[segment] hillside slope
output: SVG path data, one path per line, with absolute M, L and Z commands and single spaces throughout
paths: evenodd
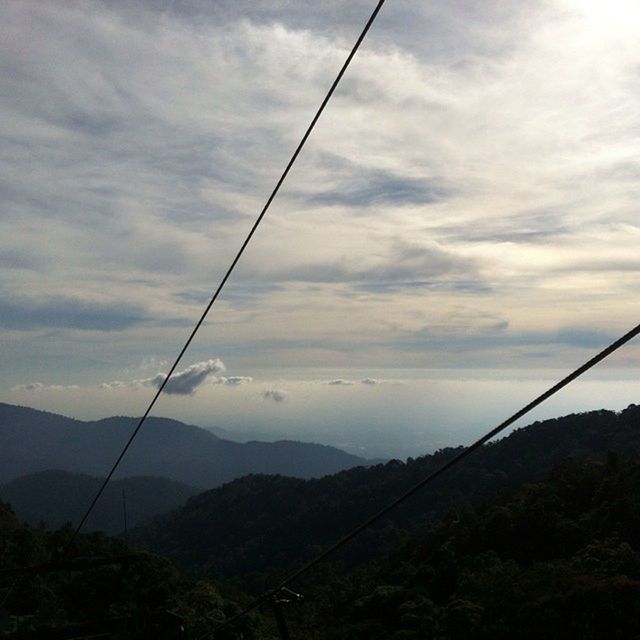
M 191 498 L 183 508 L 155 520 L 154 524 L 134 533 L 138 541 L 171 558 L 183 567 L 220 578 L 234 579 L 247 588 L 260 591 L 284 572 L 298 566 L 328 544 L 340 537 L 455 454 L 458 449 L 448 449 L 404 463 L 396 461 L 367 468 L 357 468 L 328 477 L 308 481 L 274 476 L 249 476 Z M 580 458 L 613 450 L 623 453 L 640 452 L 640 407 L 633 405 L 620 413 L 603 410 L 540 422 L 516 431 L 498 442 L 487 445 L 426 490 L 421 492 L 351 544 L 333 561 L 334 565 L 352 566 L 396 544 L 410 533 L 421 530 L 454 504 L 479 502 L 501 491 L 544 476 L 555 466 L 571 457 Z
M 19 521 L 8 506 L 0 502 L 0 637 L 15 640 L 69 638 L 107 638 L 124 640 L 194 638 L 209 636 L 218 623 L 240 611 L 240 603 L 226 594 L 212 581 L 195 579 L 181 573 L 164 558 L 134 552 L 123 539 L 95 533 L 81 534 L 71 542 L 73 530 L 68 527 L 53 531 L 30 527 Z M 249 615 L 240 620 L 233 633 L 216 636 L 223 640 L 239 637 L 249 640 L 273 638 L 261 624 L 259 616 Z M 40 566 L 42 570 L 35 572 L 23 569 Z
M 291 441 L 238 443 L 220 439 L 207 430 L 171 419 L 150 417 L 144 425 L 116 473 L 116 477 L 145 476 L 164 477 L 205 490 L 250 473 L 282 474 L 305 478 L 318 477 L 358 465 L 367 464 L 366 460 L 329 446 Z M 85 422 L 46 412 L 0 403 L 0 484 L 25 475 L 51 469 L 99 476 L 107 473 L 136 424 L 137 418 L 113 417 L 91 422 Z
M 637 637 L 640 606 L 640 459 L 621 461 L 610 455 L 589 463 L 570 462 L 554 470 L 546 480 L 527 484 L 484 506 L 453 510 L 439 523 L 386 558 L 372 558 L 365 571 L 334 585 L 330 593 L 298 611 L 294 637 L 312 637 L 318 640 L 348 640 L 352 638 L 420 640 L 455 640 L 463 637 L 478 640 L 539 640 L 619 640 Z
M 0 487 L 0 500 L 11 504 L 12 509 L 22 521 L 37 526 L 41 521 L 49 528 L 57 528 L 68 522 L 77 525 L 103 482 L 102 478 L 56 470 L 49 470 L 18 478 Z M 199 491 L 193 487 L 164 478 L 148 477 L 131 477 L 110 482 L 84 527 L 85 531 L 99 530 L 109 533 L 121 533 L 124 528 L 124 505 L 126 502 L 126 514 L 128 527 L 135 526 L 154 516 L 180 506 Z

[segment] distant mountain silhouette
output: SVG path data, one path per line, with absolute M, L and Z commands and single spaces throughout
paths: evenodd
M 43 522 L 50 528 L 57 528 L 68 522 L 77 525 L 102 483 L 102 478 L 56 470 L 49 470 L 18 478 L 0 487 L 0 500 L 10 504 L 15 513 L 21 520 L 33 525 Z M 197 493 L 197 489 L 172 480 L 154 477 L 132 477 L 112 481 L 107 487 L 85 525 L 85 531 L 100 530 L 109 533 L 121 533 L 124 528 L 124 501 L 126 505 L 127 526 L 134 526 L 158 514 L 182 505 L 188 498 Z
M 151 417 L 145 423 L 114 477 L 147 476 L 163 477 L 204 489 L 211 488 L 241 476 L 253 473 L 281 474 L 303 478 L 318 477 L 359 465 L 367 464 L 366 460 L 329 446 L 291 441 L 238 443 L 221 439 L 204 429 L 169 419 Z M 87 422 L 29 408 L 0 403 L 0 483 L 6 483 L 21 476 L 53 469 L 99 476 L 106 474 L 135 426 L 137 419 L 129 417 L 114 417 Z

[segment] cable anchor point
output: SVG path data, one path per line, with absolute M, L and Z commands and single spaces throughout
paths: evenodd
M 280 636 L 282 640 L 291 640 L 283 609 L 284 606 L 300 602 L 304 600 L 304 596 L 293 591 L 283 586 L 268 599 L 274 613 Z

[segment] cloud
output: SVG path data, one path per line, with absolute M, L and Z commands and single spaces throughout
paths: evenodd
M 157 367 L 165 367 L 169 365 L 170 361 L 166 359 L 159 359 L 154 356 L 147 356 L 142 359 L 138 365 L 136 369 L 142 370 L 149 369 L 153 369 Z
M 113 380 L 115 381 L 105 382 L 99 385 L 100 389 L 109 390 L 118 389 L 128 387 L 132 384 L 123 381 Z
M 0 327 L 16 330 L 31 330 L 41 328 L 54 328 L 75 329 L 87 331 L 120 331 L 144 322 L 150 317 L 143 308 L 137 305 L 88 301 L 74 298 L 58 297 L 40 300 L 12 297 L 5 294 L 0 300 Z
M 395 175 L 391 172 L 377 169 L 373 170 L 352 170 L 352 175 L 346 178 L 342 177 L 336 182 L 334 188 L 327 190 L 322 190 L 308 198 L 308 202 L 313 205 L 367 208 L 386 205 L 400 206 L 405 205 L 430 204 L 443 200 L 450 194 L 449 190 L 435 181 L 428 178 L 409 178 Z
M 219 376 L 215 374 L 226 371 L 226 367 L 221 359 L 217 358 L 195 363 L 181 371 L 174 373 L 164 388 L 165 393 L 177 395 L 192 395 L 203 383 L 233 387 L 241 386 L 253 382 L 253 378 L 249 376 Z M 127 381 L 116 380 L 99 384 L 100 388 L 104 390 L 111 390 L 132 387 L 159 387 L 165 379 L 167 374 L 163 372 L 159 372 L 153 377 L 137 379 Z M 146 368 L 156 362 L 155 358 L 144 358 L 142 368 Z
M 391 293 L 406 289 L 469 290 L 476 292 L 491 291 L 489 286 L 479 272 L 477 260 L 450 249 L 445 248 L 435 241 L 421 242 L 397 239 L 392 242 L 386 242 L 384 247 L 374 256 L 358 259 L 341 257 L 333 261 L 312 263 L 307 261 L 289 265 L 286 269 L 271 271 L 263 265 L 256 264 L 254 268 L 261 271 L 256 277 L 280 281 L 343 284 L 357 290 L 381 293 Z
M 76 390 L 80 388 L 78 385 L 56 385 L 58 384 L 49 385 L 38 382 L 32 382 L 32 383 L 17 385 L 11 387 L 11 391 L 45 391 L 50 390 L 55 391 L 72 390 Z
M 389 5 L 350 69 L 273 208 L 263 231 L 247 252 L 209 320 L 226 352 L 250 367 L 263 355 L 275 364 L 344 366 L 347 350 L 365 367 L 431 365 L 401 345 L 427 324 L 437 335 L 418 334 L 418 343 L 450 340 L 477 365 L 500 366 L 474 331 L 452 321 L 461 298 L 488 312 L 506 308 L 503 320 L 524 336 L 580 321 L 597 331 L 622 322 L 624 305 L 638 291 L 637 227 L 638 7 L 626 1 L 625 12 L 601 10 L 594 4 L 560 0 L 528 3 L 470 0 L 463 2 Z M 0 152 L 0 328 L 12 343 L 3 349 L 4 371 L 20 372 L 21 380 L 48 379 L 61 366 L 77 379 L 102 380 L 105 360 L 120 372 L 143 345 L 177 345 L 206 300 L 287 157 L 369 12 L 366 0 L 317 2 L 215 1 L 89 0 L 71 3 L 25 1 L 0 3 L 0 132 L 3 142 Z M 110 374 L 114 379 L 145 378 L 140 384 L 158 385 L 151 375 L 168 369 L 159 363 L 142 372 Z M 573 333 L 557 339 L 585 343 L 593 338 Z
M 191 395 L 211 376 L 225 370 L 225 365 L 220 359 L 216 358 L 196 363 L 179 372 L 175 372 L 164 387 L 164 391 L 168 394 L 179 395 Z M 136 381 L 135 382 L 139 384 L 155 386 L 159 388 L 166 378 L 167 373 L 159 373 L 152 378 Z
M 263 391 L 262 396 L 264 399 L 273 401 L 279 403 L 284 402 L 288 398 L 288 394 L 286 391 L 278 389 L 271 389 Z
M 536 347 L 566 347 L 595 350 L 603 348 L 614 341 L 616 337 L 613 333 L 581 327 L 567 327 L 549 331 L 509 331 L 507 322 L 497 322 L 492 326 L 488 325 L 477 327 L 475 331 L 456 332 L 454 327 L 444 331 L 436 330 L 428 327 L 399 339 L 395 347 L 416 351 L 446 350 L 462 352 L 503 348 Z M 551 349 L 548 354 L 554 354 Z
M 363 385 L 372 386 L 380 384 L 382 382 L 378 379 L 370 377 L 366 377 L 357 381 L 357 382 L 352 380 L 340 378 L 332 379 L 325 383 L 329 386 L 353 386 L 358 383 Z
M 239 386 L 253 382 L 253 378 L 249 376 L 231 376 L 227 377 L 217 377 L 212 379 L 213 384 L 219 384 L 229 386 Z

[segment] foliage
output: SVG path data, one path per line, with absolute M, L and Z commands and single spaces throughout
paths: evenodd
M 8 592 L 5 606 L 5 631 L 54 628 L 106 620 L 113 626 L 111 637 L 125 639 L 186 637 L 179 634 L 182 626 L 188 638 L 198 638 L 211 631 L 216 624 L 239 611 L 240 605 L 227 598 L 215 583 L 207 579 L 197 580 L 183 576 L 167 559 L 149 554 L 133 554 L 124 541 L 98 533 L 79 536 L 68 551 L 64 552 L 74 531 L 68 526 L 53 532 L 21 525 L 7 506 L 0 503 L 0 602 Z M 249 616 L 233 629 L 219 636 L 223 640 L 255 638 L 260 626 L 259 617 Z M 43 571 L 20 575 L 16 581 L 8 570 L 66 562 L 65 570 Z M 102 559 L 114 559 L 113 563 L 87 567 L 86 563 Z M 69 560 L 77 562 L 75 566 L 69 565 Z
M 20 477 L 0 487 L 0 498 L 10 503 L 21 520 L 33 525 L 45 523 L 48 528 L 58 528 L 69 522 L 78 522 L 105 479 L 81 474 L 74 474 L 64 471 L 48 470 Z M 139 524 L 158 514 L 166 512 L 185 503 L 187 499 L 197 493 L 197 489 L 169 479 L 154 477 L 131 477 L 111 481 L 104 492 L 84 527 L 85 531 L 99 530 L 108 533 L 121 533 L 124 528 L 123 508 L 125 499 L 128 526 Z
M 506 640 L 516 637 L 523 640 L 558 639 L 598 640 L 635 637 L 640 611 L 640 462 L 616 463 L 613 457 L 607 463 L 568 463 L 555 470 L 548 480 L 526 484 L 508 496 L 481 506 L 454 509 L 420 538 L 406 544 L 381 562 L 373 563 L 335 599 L 317 603 L 314 615 L 304 614 L 317 628 L 308 630 L 300 619 L 298 633 L 326 640 L 345 640 L 349 638 L 446 640 L 465 637 L 475 640 Z
M 180 566 L 198 574 L 233 581 L 242 588 L 260 593 L 354 527 L 456 454 L 460 449 L 446 449 L 420 458 L 352 469 L 327 477 L 307 481 L 279 476 L 247 476 L 190 499 L 184 507 L 155 521 L 154 525 L 134 532 L 134 539 L 156 552 L 168 556 Z M 523 483 L 541 478 L 558 464 L 572 457 L 578 459 L 601 454 L 609 449 L 630 453 L 640 451 L 640 408 L 633 405 L 620 413 L 601 411 L 573 415 L 537 423 L 514 432 L 498 442 L 487 445 L 426 490 L 417 494 L 389 517 L 367 531 L 316 573 L 312 582 L 326 581 L 401 543 L 404 539 L 421 531 L 453 505 L 476 504 Z M 493 527 L 499 530 L 501 513 L 495 512 Z M 532 519 L 531 540 L 535 539 L 536 520 Z M 544 511 L 549 505 L 539 504 L 538 511 Z M 564 538 L 570 539 L 571 531 L 565 531 Z

